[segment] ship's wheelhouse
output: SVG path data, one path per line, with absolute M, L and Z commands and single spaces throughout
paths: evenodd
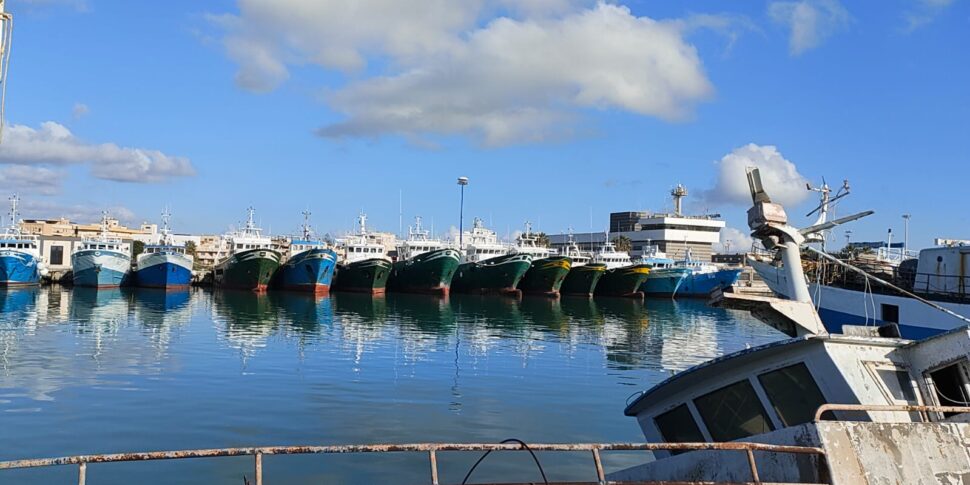
M 738 440 L 789 428 L 813 421 L 818 408 L 825 404 L 912 405 L 962 406 L 970 401 L 970 364 L 966 351 L 970 329 L 962 328 L 925 341 L 915 342 L 899 339 L 846 335 L 815 336 L 784 341 L 735 353 L 689 369 L 641 394 L 624 410 L 627 415 L 636 416 L 648 441 L 678 442 L 713 442 Z M 965 420 L 966 415 L 929 412 L 927 416 L 899 411 L 880 412 L 835 411 L 836 418 L 878 422 L 910 422 L 922 420 Z

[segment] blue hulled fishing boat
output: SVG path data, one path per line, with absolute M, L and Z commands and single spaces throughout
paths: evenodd
M 712 291 L 718 288 L 725 289 L 733 286 L 739 279 L 742 269 L 738 268 L 723 268 L 714 264 L 693 260 L 690 249 L 688 248 L 685 260 L 675 262 L 674 268 L 681 268 L 689 271 L 678 291 L 678 295 L 698 297 L 708 297 Z
M 328 294 L 333 278 L 336 260 L 336 252 L 321 241 L 314 239 L 309 222 L 310 211 L 303 211 L 304 221 L 301 238 L 291 240 L 289 257 L 280 267 L 275 277 L 275 286 L 280 289 L 311 292 L 317 294 Z
M 165 211 L 162 215 L 163 226 L 158 244 L 147 245 L 142 253 L 136 257 L 136 285 L 143 287 L 174 289 L 187 288 L 191 282 L 194 262 L 193 256 L 187 254 L 185 245 L 176 243 L 169 229 L 169 213 Z
M 107 212 L 102 212 L 101 233 L 96 237 L 83 239 L 78 250 L 71 255 L 73 279 L 74 286 L 102 288 L 118 287 L 125 284 L 130 273 L 131 258 L 128 246 L 122 242 L 120 238 L 109 237 Z
M 47 272 L 41 258 L 39 248 L 39 237 L 32 235 L 26 235 L 21 232 L 17 210 L 18 198 L 15 194 L 10 199 L 11 205 L 10 218 L 11 224 L 0 236 L 0 286 L 5 287 L 30 286 L 39 284 L 41 275 Z

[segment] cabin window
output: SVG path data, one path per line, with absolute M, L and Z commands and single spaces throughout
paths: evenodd
M 673 409 L 657 416 L 653 419 L 665 442 L 671 443 L 684 442 L 702 442 L 706 441 L 689 410 L 686 404 L 681 404 Z M 673 451 L 670 454 L 677 454 L 683 452 Z
M 970 393 L 968 393 L 968 383 L 960 361 L 948 366 L 929 372 L 928 376 L 932 383 L 932 385 L 937 402 L 942 406 L 967 406 L 970 401 Z M 942 413 L 945 419 L 962 413 Z
M 885 368 L 883 369 L 876 369 L 877 374 L 893 399 L 897 401 L 903 401 L 913 404 L 917 404 L 917 398 L 913 388 L 909 373 L 904 369 L 891 369 Z
M 773 429 L 765 411 L 749 380 L 743 380 L 730 385 L 695 399 L 694 403 L 714 441 L 729 441 L 774 430 Z
M 758 378 L 770 402 L 782 423 L 786 427 L 805 423 L 813 420 L 816 410 L 826 402 L 813 377 L 804 363 L 800 363 L 760 375 Z
M 59 265 L 63 264 L 64 252 L 63 246 L 51 246 L 50 259 L 50 263 L 53 265 Z
M 899 323 L 899 308 L 897 305 L 887 304 L 881 304 L 881 308 L 882 320 L 885 322 Z

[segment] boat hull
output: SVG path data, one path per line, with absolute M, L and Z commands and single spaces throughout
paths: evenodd
M 87 249 L 73 253 L 71 257 L 72 261 L 73 285 L 83 287 L 108 288 L 120 286 L 126 284 L 130 271 L 131 259 L 129 255 L 116 251 Z
M 742 271 L 741 269 L 722 269 L 712 272 L 693 272 L 686 277 L 678 291 L 678 296 L 698 297 L 707 298 L 713 290 L 720 288 L 723 289 L 728 288 L 736 284 Z
M 462 293 L 520 295 L 521 291 L 517 289 L 517 285 L 531 266 L 532 259 L 530 255 L 520 254 L 512 254 L 489 259 L 481 262 L 469 262 L 461 264 L 458 268 L 452 281 L 452 291 Z
M 598 296 L 641 298 L 645 295 L 639 290 L 643 283 L 646 279 L 650 271 L 649 267 L 645 265 L 632 265 L 630 266 L 606 270 L 596 287 L 594 294 Z
M 407 260 L 394 263 L 387 284 L 388 291 L 397 292 L 447 295 L 450 291 L 452 280 L 460 263 L 460 254 L 456 249 L 444 248 L 421 254 Z
M 672 297 L 677 296 L 678 292 L 686 279 L 690 274 L 690 270 L 682 268 L 663 268 L 651 270 L 641 287 L 641 290 L 645 295 L 652 296 Z
M 872 292 L 867 292 L 812 283 L 809 286 L 809 292 L 824 326 L 831 333 L 842 333 L 842 325 L 879 325 L 890 323 L 889 318 L 885 313 L 893 309 L 901 336 L 907 339 L 918 340 L 942 333 L 955 328 L 967 326 L 965 321 L 940 311 L 913 298 L 895 295 Z M 783 298 L 788 298 L 789 288 L 786 275 L 782 269 L 765 262 L 749 259 L 749 264 L 769 287 L 774 292 Z M 934 303 L 961 315 L 970 315 L 970 304 L 954 302 L 934 301 Z
M 281 265 L 274 281 L 274 287 L 282 290 L 309 292 L 316 294 L 328 294 L 332 285 L 336 264 L 336 254 L 332 249 L 320 248 L 313 248 L 295 255 Z
M 214 283 L 218 288 L 246 290 L 261 292 L 266 290 L 273 275 L 280 266 L 281 254 L 274 250 L 266 249 L 251 249 L 234 254 L 216 266 L 214 272 Z
M 560 287 L 560 294 L 565 295 L 593 297 L 594 293 L 599 281 L 605 273 L 606 269 L 606 264 L 593 263 L 585 265 L 571 268 L 565 277 Z
M 153 253 L 138 258 L 134 281 L 137 286 L 149 288 L 180 289 L 186 288 L 190 285 L 192 277 L 192 259 L 184 255 L 176 253 Z
M 528 294 L 558 297 L 564 279 L 570 272 L 572 261 L 569 257 L 554 256 L 540 259 L 533 261 L 529 269 L 517 286 L 524 294 Z
M 391 262 L 381 258 L 373 258 L 342 265 L 338 265 L 333 286 L 334 291 L 356 292 L 360 293 L 381 294 L 386 293 L 386 285 L 391 272 Z
M 0 287 L 16 287 L 38 285 L 40 281 L 40 271 L 38 258 L 31 254 L 18 251 L 5 250 L 0 252 Z

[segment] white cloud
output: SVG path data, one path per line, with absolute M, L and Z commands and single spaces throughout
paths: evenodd
M 86 104 L 82 103 L 75 103 L 72 109 L 72 115 L 74 119 L 79 119 L 85 116 L 90 112 L 89 108 Z
M 13 165 L 0 168 L 0 188 L 6 192 L 26 192 L 44 195 L 57 195 L 60 191 L 62 182 L 67 174 L 63 171 L 45 167 L 25 165 Z
M 944 11 L 953 4 L 953 0 L 915 0 L 913 6 L 904 12 L 903 18 L 906 23 L 904 31 L 911 32 L 929 24 Z
M 237 84 L 255 91 L 271 90 L 289 77 L 289 66 L 312 64 L 349 73 L 350 79 L 344 86 L 327 92 L 323 98 L 346 118 L 317 131 L 323 137 L 401 135 L 414 139 L 440 134 L 470 136 L 487 145 L 548 140 L 569 134 L 582 109 L 616 109 L 668 120 L 681 120 L 690 116 L 693 106 L 714 93 L 695 48 L 684 39 L 685 31 L 715 24 L 713 17 L 688 23 L 637 17 L 624 6 L 563 0 L 533 0 L 524 3 L 507 0 L 454 1 L 432 0 L 419 8 L 398 0 L 332 1 L 286 0 L 281 3 L 239 0 L 240 14 L 211 17 L 227 31 L 224 42 L 228 55 L 238 63 Z M 505 15 L 483 22 L 478 18 L 496 10 Z
M 714 245 L 715 252 L 730 253 L 747 252 L 751 248 L 753 241 L 749 233 L 732 227 L 726 227 L 720 231 L 720 242 Z
M 74 164 L 88 164 L 94 177 L 107 180 L 144 183 L 161 182 L 177 177 L 194 175 L 194 169 L 188 158 L 171 156 L 156 150 L 122 147 L 112 143 L 90 144 L 74 136 L 67 127 L 52 121 L 42 123 L 38 129 L 22 125 L 12 125 L 5 130 L 3 142 L 0 146 L 0 164 L 55 166 Z
M 851 18 L 847 10 L 836 0 L 802 0 L 798 1 L 775 1 L 770 3 L 768 9 L 769 15 L 774 22 L 790 27 L 789 51 L 793 55 L 798 55 L 821 44 L 826 39 L 836 33 L 848 28 Z
M 23 199 L 20 210 L 22 217 L 28 219 L 55 219 L 63 217 L 75 222 L 84 223 L 100 222 L 102 209 L 108 211 L 110 217 L 116 218 L 123 223 L 131 225 L 137 222 L 134 212 L 126 207 L 117 205 L 105 206 L 90 204 L 64 204 L 56 202 L 31 198 Z
M 806 189 L 807 179 L 799 173 L 794 163 L 784 158 L 775 146 L 766 145 L 760 146 L 752 143 L 738 148 L 715 162 L 718 172 L 718 178 L 713 188 L 703 192 L 702 196 L 705 201 L 712 204 L 724 203 L 748 206 L 752 204 L 746 173 L 747 167 L 758 167 L 766 191 L 773 201 L 788 206 L 797 204 L 805 200 L 810 194 Z

